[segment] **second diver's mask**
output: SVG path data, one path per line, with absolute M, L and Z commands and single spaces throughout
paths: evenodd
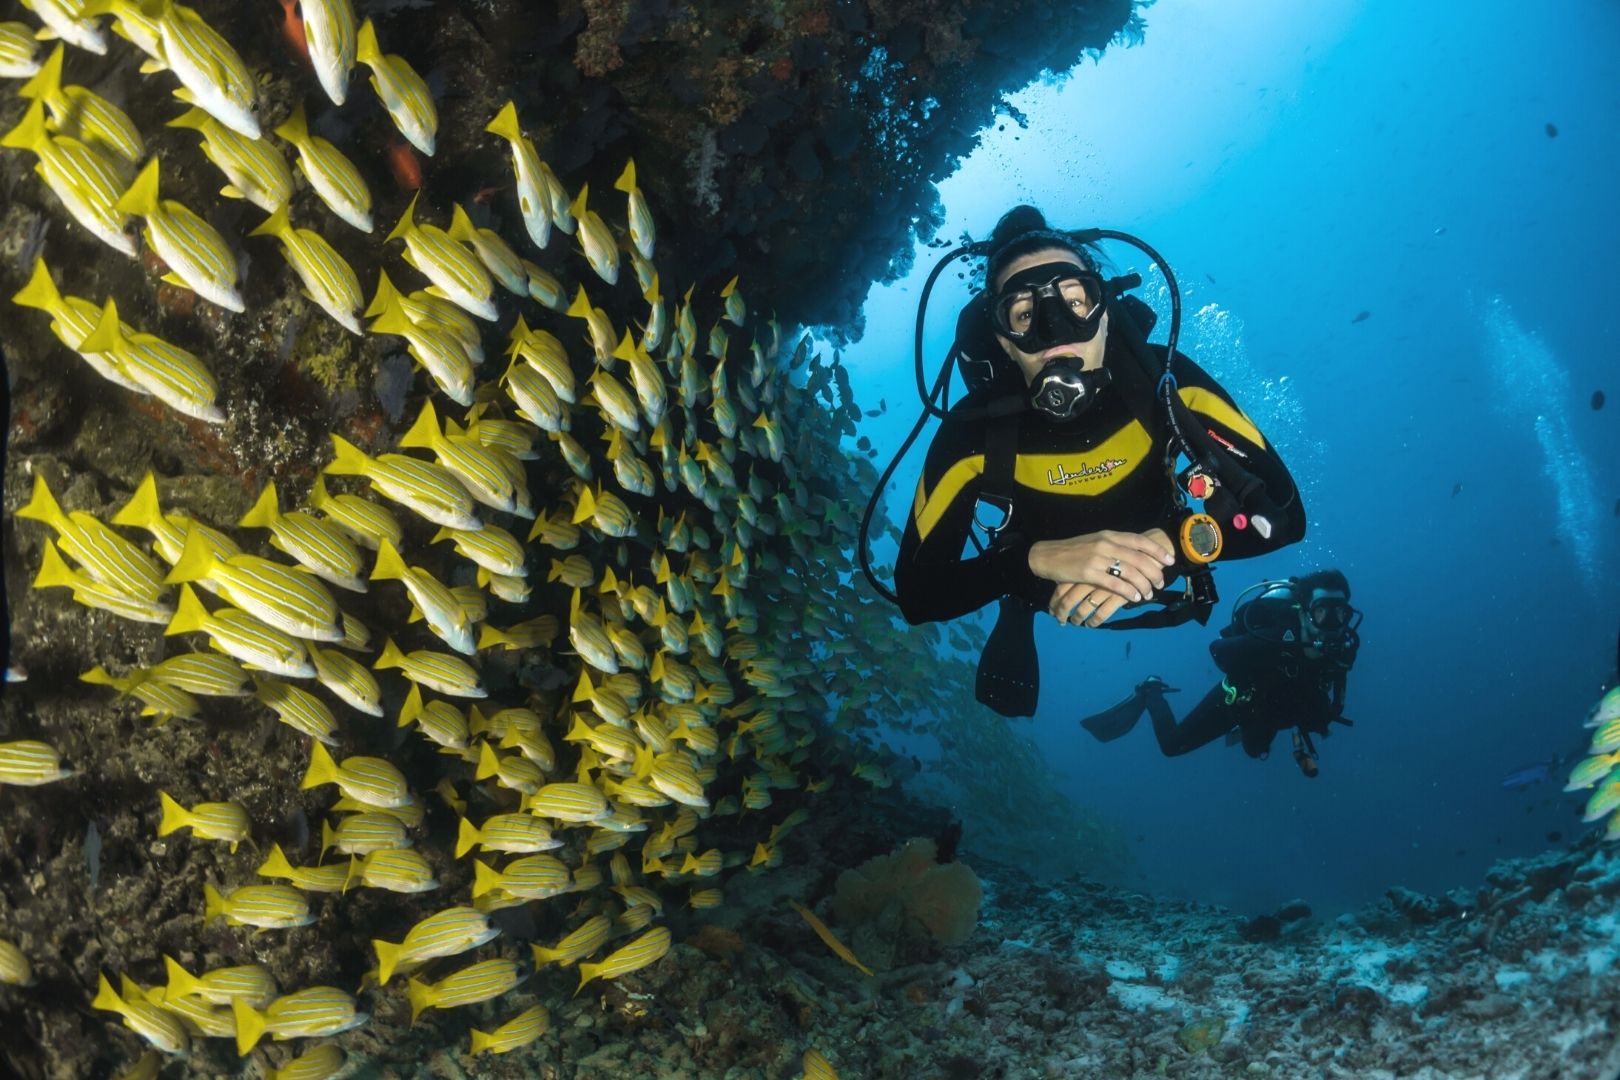
M 1077 263 L 1064 260 L 1029 267 L 1011 276 L 991 301 L 990 314 L 995 330 L 1022 351 L 1031 354 L 1059 346 L 1092 341 L 1101 327 L 1105 311 L 1102 282 L 1096 274 Z M 1059 356 L 1049 360 L 1030 382 L 1030 405 L 1053 420 L 1067 421 L 1084 412 L 1112 377 L 1106 369 L 1084 370 L 1079 357 Z

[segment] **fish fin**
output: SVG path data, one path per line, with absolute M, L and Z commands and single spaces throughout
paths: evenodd
M 377 976 L 379 985 L 386 985 L 395 970 L 403 950 L 403 945 L 398 945 L 379 939 L 371 939 L 378 959 L 378 971 Z
M 118 995 L 104 974 L 99 975 L 98 990 L 92 1003 L 92 1007 L 96 1009 L 116 1012 L 122 1014 L 127 1011 L 127 1006 Z
M 309 141 L 309 137 L 305 112 L 302 101 L 295 106 L 294 112 L 284 122 L 273 129 L 274 133 L 286 141 L 296 146 L 301 146 Z
M 436 412 L 430 397 L 424 401 L 423 406 L 416 420 L 408 431 L 399 438 L 398 445 L 402 448 L 414 448 L 431 449 L 443 439 Z
M 576 220 L 581 219 L 586 212 L 586 208 L 589 184 L 585 183 L 581 188 L 578 194 L 569 206 L 569 212 Z
M 339 475 L 368 475 L 371 468 L 370 458 L 352 444 L 335 433 L 331 433 L 331 438 L 334 449 L 334 460 L 325 467 L 324 471 Z
M 458 826 L 458 837 L 455 858 L 460 859 L 481 842 L 480 830 L 465 817 L 461 817 Z
M 217 557 L 200 530 L 188 527 L 184 546 L 181 555 L 164 579 L 164 585 L 204 580 L 214 572 Z
M 413 194 L 411 201 L 394 228 L 384 239 L 384 243 L 397 239 L 403 239 L 414 226 L 413 215 L 415 206 L 420 193 Z M 406 256 L 407 262 L 411 261 L 408 250 Z
M 475 780 L 483 780 L 497 774 L 499 761 L 487 741 L 480 743 L 479 758 L 475 775 Z M 475 892 L 475 896 L 479 894 Z
M 259 877 L 284 878 L 290 878 L 294 876 L 292 867 L 280 845 L 277 843 L 272 845 L 272 850 L 264 862 L 255 872 Z
M 631 194 L 636 190 L 636 172 L 634 160 L 632 158 L 627 160 L 627 164 L 619 177 L 614 184 L 614 189 Z
M 161 519 L 161 513 L 154 475 L 149 469 L 132 496 L 110 519 L 111 524 L 149 529 Z
M 270 235 L 279 237 L 287 231 L 289 224 L 287 208 L 285 204 L 276 209 L 264 222 L 249 231 L 248 236 Z
M 515 143 L 523 137 L 514 102 L 509 100 L 498 112 L 484 130 L 488 133 Z
M 12 298 L 13 302 L 19 305 L 45 311 L 54 314 L 62 310 L 64 302 L 42 256 L 36 258 L 29 280 Z
M 338 777 L 338 766 L 322 743 L 317 741 L 312 744 L 309 764 L 300 785 L 301 791 L 335 781 Z
M 36 473 L 32 495 L 29 502 L 15 512 L 17 517 L 44 522 L 60 533 L 71 532 L 73 527 L 52 494 L 42 473 Z
M 165 636 L 170 636 L 204 630 L 208 612 L 189 585 L 182 585 L 174 614 L 164 631 Z
M 138 69 L 139 73 L 144 76 L 158 73 L 167 70 L 168 66 L 165 62 L 156 58 L 149 58 L 141 63 Z
M 246 1056 L 260 1040 L 265 1030 L 267 1021 L 264 1015 L 249 1005 L 240 996 L 232 997 L 231 1006 L 236 1029 L 236 1042 L 240 1056 Z
M 279 508 L 275 484 L 270 481 L 265 487 L 253 506 L 237 523 L 239 527 L 248 528 L 258 527 L 273 528 L 281 516 Z
M 363 314 L 367 317 L 378 316 L 388 311 L 392 307 L 402 307 L 398 290 L 384 270 L 380 270 L 378 285 L 372 301 Z
M 427 985 L 415 978 L 410 978 L 408 982 L 408 997 L 410 1004 L 412 1016 L 413 1026 L 421 1012 L 430 1007 L 432 1003 L 431 995 Z
M 154 155 L 142 169 L 128 189 L 115 204 L 115 209 L 125 213 L 146 217 L 152 214 L 159 206 L 159 159 Z
M 160 791 L 161 818 L 157 833 L 160 838 L 192 824 L 190 812 L 165 792 Z
M 357 31 L 356 50 L 356 61 L 373 67 L 382 57 L 372 20 L 368 17 L 361 24 Z
M 419 687 L 413 683 L 401 708 L 397 725 L 402 728 L 407 726 L 421 715 L 423 711 L 423 704 Z
M 192 975 L 171 956 L 165 955 L 164 958 L 167 977 L 167 984 L 164 991 L 165 1000 L 171 995 L 183 997 L 195 994 L 201 981 Z
M 62 97 L 61 74 L 65 47 L 59 43 L 40 66 L 39 70 L 20 87 L 17 92 L 21 97 L 45 100 L 52 100 Z
M 403 666 L 405 656 L 392 639 L 388 638 L 380 655 L 373 665 L 374 669 L 379 670 Z
M 204 110 L 194 105 L 180 115 L 166 122 L 164 126 L 202 131 L 206 131 L 211 124 L 216 122 L 211 115 Z
M 379 543 L 377 560 L 371 577 L 371 581 L 388 580 L 402 580 L 406 577 L 407 567 L 397 550 L 388 539 L 382 538 Z
M 10 131 L 0 138 L 0 146 L 31 150 L 49 138 L 45 125 L 45 111 L 43 101 L 36 98 L 26 111 L 21 121 Z
M 452 223 L 447 233 L 451 238 L 459 242 L 470 242 L 476 238 L 476 229 L 461 205 L 458 203 L 453 205 Z

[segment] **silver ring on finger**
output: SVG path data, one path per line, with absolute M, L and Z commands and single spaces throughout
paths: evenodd
M 1122 567 L 1121 560 L 1116 557 L 1108 569 L 1108 573 L 1113 576 L 1118 577 L 1122 576 Z

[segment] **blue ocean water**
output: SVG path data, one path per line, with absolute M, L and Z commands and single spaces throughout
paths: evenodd
M 1187 314 L 1181 347 L 1219 377 L 1285 454 L 1311 511 L 1307 541 L 1263 559 L 1224 564 L 1217 577 L 1225 601 L 1211 627 L 1125 633 L 1038 626 L 1044 680 L 1038 716 L 1015 727 L 1037 743 L 1068 796 L 1125 828 L 1141 887 L 1257 911 L 1299 895 L 1326 913 L 1357 906 L 1397 883 L 1432 892 L 1476 882 L 1495 858 L 1536 851 L 1580 833 L 1579 799 L 1558 789 L 1585 740 L 1580 721 L 1612 669 L 1620 587 L 1620 403 L 1593 410 L 1592 392 L 1620 393 L 1614 251 L 1620 246 L 1612 183 L 1620 160 L 1620 96 L 1606 70 L 1620 37 L 1620 8 L 1601 0 L 1578 0 L 1536 17 L 1506 0 L 1438 4 L 1184 0 L 1147 9 L 1147 39 L 1016 96 L 1025 126 L 1006 118 L 941 189 L 945 239 L 984 235 L 1009 205 L 1033 201 L 1060 227 L 1100 225 L 1137 233 L 1165 254 L 1178 274 Z M 1171 700 L 1183 711 L 1218 677 L 1206 645 L 1247 584 L 1332 564 L 1347 572 L 1367 621 L 1345 711 L 1357 724 L 1321 744 L 1321 777 L 1302 778 L 1281 743 L 1264 763 L 1217 744 L 1180 759 L 1163 758 L 1146 726 L 1117 742 L 1097 745 L 1075 725 L 1154 672 L 1185 691 Z M 887 400 L 887 414 L 862 426 L 886 461 L 915 417 L 910 337 L 920 288 L 941 249 L 920 247 L 913 273 L 870 294 L 865 338 L 845 353 L 862 404 Z M 932 303 L 926 363 L 939 364 L 968 285 L 947 274 Z M 890 515 L 904 514 L 922 462 L 922 445 L 897 473 Z M 1560 757 L 1543 782 L 1509 790 L 1500 782 L 1512 769 Z M 1117 268 L 1149 269 L 1132 249 L 1108 249 Z

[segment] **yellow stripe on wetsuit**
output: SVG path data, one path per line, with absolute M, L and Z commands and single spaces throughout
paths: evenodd
M 1067 495 L 1096 496 L 1109 490 L 1133 472 L 1152 449 L 1152 441 L 1139 421 L 1132 421 L 1104 442 L 1085 451 L 1056 454 L 1020 454 L 1015 461 L 1014 478 L 1018 485 L 1035 490 Z M 931 493 L 920 480 L 911 514 L 918 530 L 919 541 L 925 541 L 967 484 L 983 474 L 985 457 L 982 453 L 959 459 L 941 477 Z M 1263 450 L 1267 444 L 1259 429 L 1240 411 L 1212 391 L 1198 387 L 1182 387 L 1178 390 L 1184 403 L 1194 411 L 1223 426 Z M 1053 483 L 1052 476 L 1062 470 L 1114 461 L 1122 462 L 1101 472 L 1089 473 L 1084 484 Z

